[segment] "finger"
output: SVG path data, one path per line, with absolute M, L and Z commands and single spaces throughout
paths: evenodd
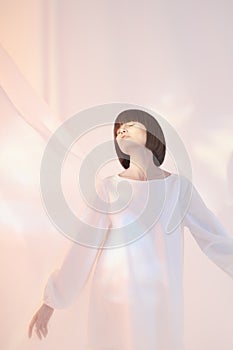
M 37 335 L 41 341 L 42 337 L 40 331 L 37 327 L 35 330 Z
M 30 325 L 28 331 L 28 335 L 30 339 L 31 337 L 33 328 L 34 324 L 35 323 L 31 324 Z
M 45 337 L 48 333 L 47 323 L 44 328 L 45 332 Z
M 40 330 L 45 338 L 46 335 L 46 331 L 44 327 L 41 327 Z
M 35 324 L 37 317 L 37 315 L 35 315 L 32 319 L 29 325 L 28 332 L 29 339 L 31 337 L 34 324 Z
M 40 332 L 40 336 L 42 334 L 45 338 L 46 336 L 48 331 L 47 328 L 47 323 L 43 322 L 45 323 L 37 323 L 36 325 L 36 329 Z

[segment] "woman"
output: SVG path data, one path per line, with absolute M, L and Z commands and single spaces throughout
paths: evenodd
M 60 269 L 53 272 L 45 288 L 43 304 L 33 317 L 29 327 L 29 338 L 34 326 L 39 339 L 48 334 L 47 324 L 55 309 L 63 308 L 72 303 L 79 294 L 86 281 L 91 278 L 87 349 L 96 350 L 118 349 L 123 350 L 183 350 L 183 288 L 182 284 L 183 264 L 183 235 L 185 226 L 189 228 L 198 245 L 209 258 L 232 277 L 233 273 L 233 237 L 228 234 L 215 216 L 206 206 L 196 189 L 185 176 L 170 173 L 159 168 L 165 159 L 166 144 L 163 132 L 155 118 L 146 112 L 134 109 L 130 109 L 119 114 L 114 124 L 114 141 L 117 154 L 124 171 L 106 178 L 98 186 L 108 201 L 108 212 L 99 214 L 94 224 L 105 226 L 107 234 L 104 245 L 110 249 L 98 250 L 82 247 L 76 244 L 71 247 Z M 167 225 L 176 206 L 172 232 L 167 233 Z M 131 193 L 128 187 L 124 187 L 119 196 L 120 187 L 126 183 L 131 186 Z M 91 213 L 87 210 L 86 217 L 92 218 Z M 128 204 L 120 207 L 115 203 Z

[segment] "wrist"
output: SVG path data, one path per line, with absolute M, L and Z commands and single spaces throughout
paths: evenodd
M 52 310 L 54 310 L 54 308 L 49 305 L 45 303 L 43 303 L 43 307 L 44 306 Z

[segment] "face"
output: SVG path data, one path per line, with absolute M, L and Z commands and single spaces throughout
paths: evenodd
M 117 135 L 116 140 L 122 152 L 126 154 L 130 154 L 130 150 L 132 147 L 139 146 L 145 146 L 147 138 L 147 134 L 146 127 L 141 123 L 136 121 L 132 121 L 122 124 L 120 127 L 117 131 Z

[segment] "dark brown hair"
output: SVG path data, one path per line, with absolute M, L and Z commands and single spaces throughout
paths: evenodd
M 114 141 L 115 149 L 121 164 L 125 169 L 129 168 L 130 164 L 130 156 L 126 154 L 121 151 L 116 140 L 117 135 L 117 131 L 122 124 L 132 121 L 136 121 L 142 123 L 146 127 L 147 133 L 147 138 L 145 147 L 152 151 L 153 155 L 153 161 L 156 166 L 160 166 L 163 162 L 165 157 L 166 149 L 166 144 L 164 134 L 157 120 L 153 116 L 146 112 L 142 110 L 133 109 L 129 109 L 122 112 L 118 115 L 115 121 L 114 126 Z

